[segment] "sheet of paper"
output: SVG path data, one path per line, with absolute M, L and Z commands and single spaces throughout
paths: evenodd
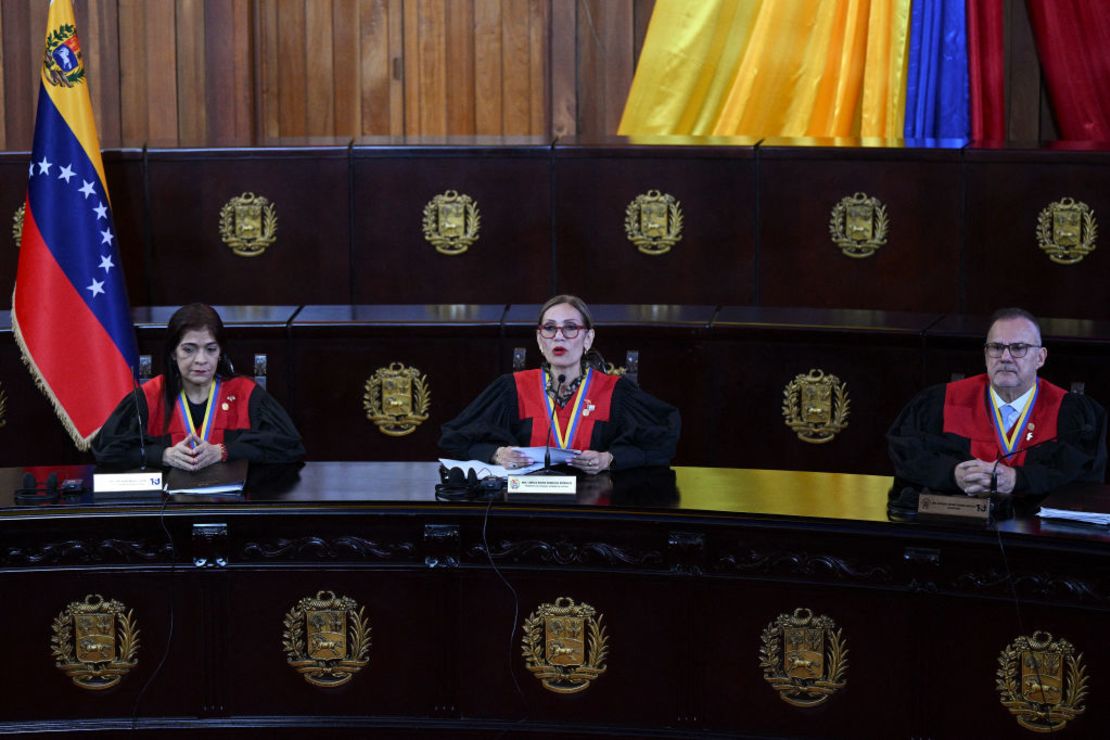
M 1110 515 L 1103 513 L 1072 511 L 1074 510 L 1056 509 L 1042 507 L 1038 513 L 1038 516 L 1045 518 L 1061 519 L 1086 523 L 1103 525 L 1110 524 Z
M 476 460 L 463 461 L 440 458 L 439 462 L 446 468 L 461 468 L 464 474 L 469 475 L 469 470 L 474 470 L 475 474 L 479 479 L 490 476 L 505 478 L 509 475 L 526 475 L 544 467 L 545 452 L 550 448 L 550 457 L 552 466 L 567 463 L 580 453 L 576 450 L 566 450 L 558 448 L 532 447 L 518 448 L 533 461 L 531 465 L 510 469 L 490 463 Z

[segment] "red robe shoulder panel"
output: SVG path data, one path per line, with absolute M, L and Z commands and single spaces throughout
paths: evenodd
M 970 439 L 970 454 L 975 458 L 991 461 L 1001 459 L 1005 452 L 999 443 L 993 419 L 993 405 L 989 396 L 989 378 L 985 373 L 947 384 L 943 416 L 943 431 Z M 1019 435 L 1016 453 L 1003 461 L 1010 466 L 1022 466 L 1025 460 L 1025 449 L 1041 442 L 1055 439 L 1057 435 L 1057 423 L 1061 402 L 1066 394 L 1065 390 L 1038 377 L 1035 404 Z
M 518 402 L 518 412 L 521 419 L 533 419 L 530 445 L 535 446 L 558 445 L 557 436 L 551 428 L 551 421 L 547 406 L 545 377 L 542 368 L 514 373 Z M 606 422 L 610 419 L 612 395 L 619 378 L 591 369 L 588 378 L 583 380 L 583 384 L 588 384 L 581 402 L 581 411 L 567 449 L 590 450 L 594 424 L 599 421 Z M 564 407 L 556 410 L 559 427 L 565 433 L 568 424 L 572 423 L 575 404 L 573 400 Z
M 249 401 L 256 384 L 252 379 L 240 376 L 220 380 L 219 397 L 213 399 L 215 407 L 208 441 L 212 444 L 223 443 L 225 431 L 251 429 Z M 149 433 L 156 435 L 163 433 L 166 412 L 163 394 L 164 376 L 160 375 L 142 384 L 150 416 L 148 427 Z M 188 436 L 188 425 L 182 417 L 179 402 L 173 405 L 168 429 L 172 445 L 178 444 Z

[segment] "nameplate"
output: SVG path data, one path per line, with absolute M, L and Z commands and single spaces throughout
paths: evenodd
M 991 503 L 990 498 L 984 498 L 923 493 L 919 495 L 918 512 L 919 516 L 955 518 L 970 520 L 988 521 L 990 519 Z
M 109 473 L 93 474 L 93 493 L 112 492 L 132 492 L 161 491 L 163 484 L 162 473 L 158 471 L 146 471 L 142 472 L 120 473 Z
M 519 493 L 575 495 L 577 479 L 574 475 L 534 476 L 522 476 L 510 475 L 508 478 L 507 489 L 509 496 Z

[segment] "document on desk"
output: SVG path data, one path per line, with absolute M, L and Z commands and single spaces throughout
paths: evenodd
M 460 468 L 467 476 L 472 468 L 479 479 L 489 476 L 505 478 L 509 475 L 525 475 L 543 468 L 546 454 L 550 454 L 551 465 L 565 464 L 580 454 L 578 450 L 555 448 L 548 448 L 540 446 L 517 448 L 531 459 L 532 463 L 526 466 L 510 469 L 491 463 L 474 460 L 465 461 L 445 459 L 441 458 L 439 462 L 447 469 Z
M 195 473 L 172 468 L 166 477 L 166 492 L 170 494 L 184 494 L 203 495 L 224 494 L 242 491 L 245 485 L 248 469 L 248 461 L 242 459 L 228 462 L 218 462 Z
M 1042 503 L 1037 515 L 1044 518 L 1061 519 L 1091 524 L 1104 525 L 1110 524 L 1110 503 L 1099 490 L 1089 491 L 1080 487 L 1075 489 L 1058 491 L 1049 495 Z

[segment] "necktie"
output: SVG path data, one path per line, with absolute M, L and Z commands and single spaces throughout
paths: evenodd
M 1017 410 L 1012 406 L 1008 404 L 1002 406 L 1000 410 L 1002 414 L 1004 426 L 1007 431 L 1011 429 L 1015 421 L 1018 414 Z

